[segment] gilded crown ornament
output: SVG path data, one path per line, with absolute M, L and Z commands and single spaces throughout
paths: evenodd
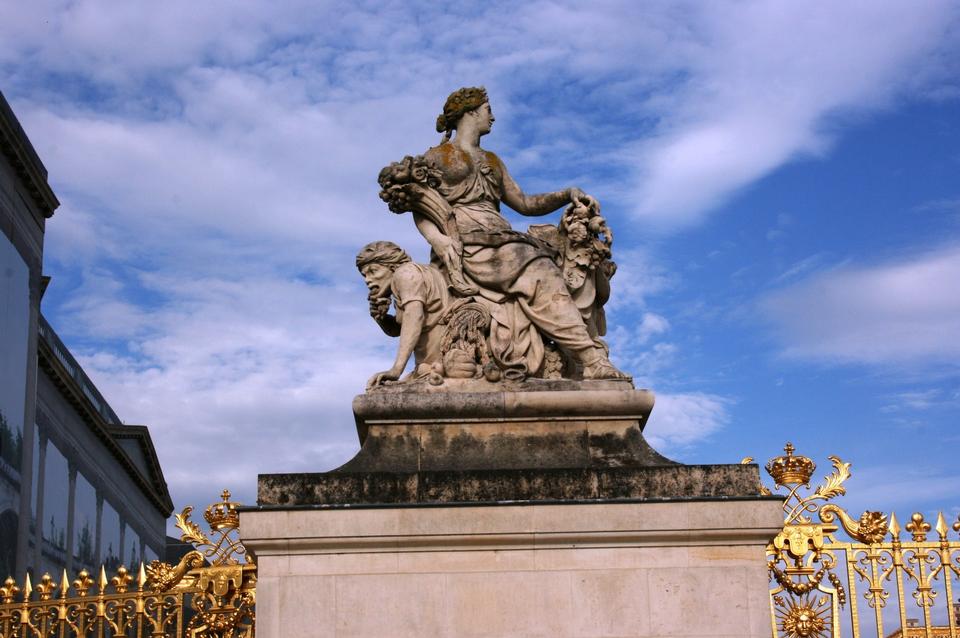
M 213 504 L 206 508 L 204 514 L 204 518 L 212 530 L 219 530 L 227 528 L 234 529 L 239 528 L 239 515 L 235 508 L 240 504 L 230 500 L 231 494 L 228 490 L 224 489 L 221 495 L 222 502 Z
M 795 447 L 787 442 L 784 455 L 772 459 L 765 467 L 776 482 L 774 490 L 783 494 L 784 527 L 767 547 L 773 638 L 823 638 L 848 634 L 841 621 L 853 627 L 852 635 L 899 636 L 959 636 L 960 616 L 939 622 L 934 614 L 941 581 L 949 599 L 955 601 L 960 572 L 955 565 L 960 558 L 960 540 L 951 538 L 951 528 L 941 511 L 933 524 L 920 512 L 914 513 L 902 528 L 894 513 L 866 510 L 857 519 L 833 500 L 846 494 L 851 464 L 835 456 L 828 456 L 833 470 L 811 489 L 810 481 L 815 466 L 809 458 L 795 454 Z M 911 596 L 924 616 L 917 625 L 909 624 L 906 609 Z M 846 620 L 841 617 L 842 608 L 859 599 L 865 599 L 870 614 L 858 614 L 857 604 L 851 604 Z M 884 609 L 899 609 L 900 632 L 884 625 L 898 619 Z M 909 540 L 900 537 L 903 530 L 910 534 Z M 960 519 L 952 530 L 960 531 Z
M 793 456 L 795 448 L 789 441 L 784 447 L 785 455 L 773 458 L 765 466 L 767 471 L 778 486 L 795 485 L 808 485 L 817 465 L 809 458 L 801 455 Z
M 176 566 L 154 559 L 149 565 L 119 566 L 111 579 L 104 565 L 94 574 L 82 569 L 72 583 L 65 568 L 57 581 L 48 572 L 40 576 L 27 573 L 21 587 L 12 577 L 0 584 L 0 638 L 62 636 L 90 637 L 97 636 L 125 636 L 139 638 L 150 636 L 189 636 L 193 638 L 255 638 L 257 568 L 247 555 L 239 537 L 237 503 L 230 500 L 230 492 L 223 490 L 220 501 L 206 509 L 205 517 L 212 530 L 206 532 L 190 520 L 191 507 L 186 507 L 176 518 L 182 541 L 191 543 L 196 548 L 186 553 Z
M 210 530 L 209 534 L 189 519 L 194 508 L 188 506 L 175 516 L 176 525 L 182 532 L 179 540 L 192 544 L 195 549 L 186 553 L 175 566 L 155 559 L 146 569 L 151 589 L 157 593 L 176 591 L 195 591 L 190 603 L 194 615 L 187 625 L 185 634 L 202 638 L 254 638 L 256 566 L 239 539 L 239 502 L 231 501 L 231 493 L 225 489 L 221 492 L 221 501 L 208 506 L 203 513 Z

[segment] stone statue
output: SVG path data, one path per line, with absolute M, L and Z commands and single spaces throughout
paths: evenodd
M 394 367 L 371 378 L 371 386 L 398 379 L 411 353 L 415 352 L 416 368 L 406 380 L 427 380 L 437 385 L 450 378 L 482 378 L 490 382 L 535 378 L 630 379 L 609 362 L 607 345 L 600 339 L 605 332 L 603 306 L 609 295 L 609 280 L 615 271 L 610 252 L 612 234 L 600 214 L 598 201 L 576 188 L 534 195 L 525 195 L 496 155 L 479 147 L 480 138 L 491 130 L 494 119 L 484 88 L 461 88 L 449 96 L 437 121 L 437 130 L 444 134 L 441 143 L 421 156 L 408 157 L 383 169 L 379 175 L 380 195 L 394 213 L 412 212 L 416 227 L 432 248 L 430 265 L 413 264 L 401 249 L 388 242 L 375 242 L 362 250 L 357 262 L 371 291 L 371 313 L 387 334 L 401 337 Z M 543 216 L 566 206 L 559 226 L 535 225 L 526 233 L 515 231 L 500 213 L 501 201 L 524 216 Z M 414 287 L 429 289 L 433 299 L 406 291 Z M 396 318 L 387 314 L 391 293 L 398 309 Z M 375 257 L 396 250 L 401 257 Z
M 394 365 L 388 370 L 376 374 L 368 381 L 368 387 L 399 379 L 409 360 L 411 354 L 415 354 L 414 376 L 424 377 L 442 370 L 436 365 L 440 362 L 439 333 L 435 328 L 450 306 L 451 302 L 447 281 L 439 269 L 434 266 L 414 263 L 403 249 L 390 241 L 377 241 L 367 245 L 357 255 L 356 264 L 367 285 L 370 314 L 387 335 L 401 338 Z M 392 300 L 396 307 L 395 315 L 388 314 Z

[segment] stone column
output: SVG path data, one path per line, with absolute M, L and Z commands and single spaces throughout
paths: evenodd
M 20 498 L 16 558 L 16 573 L 20 579 L 27 569 L 31 515 L 32 477 L 36 411 L 38 330 L 42 292 L 42 270 L 41 259 L 39 258 L 30 266 L 29 283 L 30 310 L 27 355 L 25 399 L 20 477 Z
M 102 541 L 102 518 L 104 499 L 102 490 L 98 487 L 96 490 L 96 512 L 95 535 L 94 568 L 99 567 L 102 563 L 101 547 Z
M 75 520 L 76 498 L 76 486 L 78 469 L 75 461 L 71 460 L 68 463 L 69 486 L 68 491 L 67 535 L 66 550 L 66 563 L 65 567 L 68 575 L 72 575 L 73 571 L 73 565 L 75 541 Z
M 124 553 L 125 549 L 125 533 L 127 525 L 126 519 L 122 513 L 118 512 L 118 514 L 120 529 L 118 555 L 121 564 L 125 564 L 125 557 Z
M 39 441 L 38 468 L 38 475 L 36 489 L 35 509 L 36 517 L 33 569 L 35 573 L 42 571 L 42 562 L 44 507 L 45 473 L 46 458 L 48 439 L 45 429 L 38 427 Z

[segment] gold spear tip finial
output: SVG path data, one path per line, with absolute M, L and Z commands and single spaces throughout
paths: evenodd
M 947 540 L 948 527 L 942 511 L 939 511 L 935 528 L 939 536 L 940 540 Z

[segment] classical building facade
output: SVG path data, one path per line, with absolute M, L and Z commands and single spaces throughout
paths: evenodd
M 165 523 L 173 508 L 147 428 L 123 424 L 40 312 L 40 304 L 48 279 L 42 275 L 44 227 L 59 203 L 47 180 L 47 172 L 3 95 L 0 93 L 0 340 L 0 579 L 29 571 L 37 573 L 93 569 L 101 565 L 133 565 L 142 560 L 164 555 Z

